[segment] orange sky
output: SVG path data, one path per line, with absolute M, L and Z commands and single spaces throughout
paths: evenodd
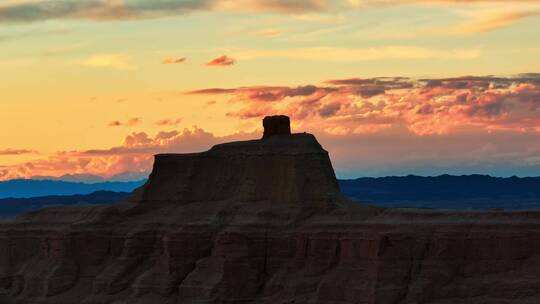
M 260 120 L 264 115 L 280 113 L 292 116 L 294 130 L 314 132 L 331 153 L 338 175 L 344 177 L 400 174 L 483 173 L 498 175 L 537 175 L 540 168 L 540 75 L 533 73 L 539 71 L 540 40 L 540 4 L 534 1 L 451 1 L 302 0 L 298 1 L 264 0 L 243 1 L 209 0 L 192 1 L 89 0 L 14 0 L 0 2 L 0 105 L 0 180 L 88 173 L 109 177 L 129 171 L 143 176 L 150 169 L 153 153 L 201 151 L 220 141 L 260 137 Z

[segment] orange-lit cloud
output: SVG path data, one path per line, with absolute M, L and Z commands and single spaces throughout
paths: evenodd
M 229 99 L 231 109 L 227 116 L 245 125 L 248 132 L 219 137 L 201 128 L 163 131 L 153 135 L 146 132 L 133 133 L 125 137 L 121 145 L 107 149 L 62 152 L 56 153 L 48 158 L 10 166 L 0 166 L 0 179 L 40 176 L 60 176 L 66 174 L 92 174 L 109 177 L 126 172 L 149 173 L 153 159 L 152 155 L 157 153 L 190 152 L 205 150 L 216 143 L 260 137 L 260 127 L 254 131 L 252 126 L 260 126 L 261 117 L 270 114 L 286 114 L 291 116 L 293 131 L 306 131 L 314 133 L 330 153 L 338 174 L 348 176 L 419 173 L 479 173 L 504 174 L 517 171 L 524 175 L 540 168 L 540 74 L 525 74 L 513 77 L 471 76 L 453 78 L 417 79 L 398 77 L 336 79 L 317 84 L 300 86 L 252 86 L 233 88 L 211 88 L 188 92 L 189 94 L 220 95 L 220 99 Z M 163 119 L 158 125 L 173 127 L 178 121 L 174 119 Z M 119 121 L 120 126 L 129 123 Z
M 38 154 L 38 152 L 34 150 L 24 149 L 0 149 L 0 156 L 13 156 L 17 155 L 34 154 Z
M 190 129 L 185 129 L 178 131 L 160 132 L 153 137 L 144 132 L 134 133 L 127 136 L 121 145 L 110 149 L 79 151 L 59 152 L 44 160 L 36 160 L 13 166 L 0 166 L 0 180 L 5 180 L 19 178 L 28 178 L 36 176 L 60 176 L 67 173 L 74 174 L 89 174 L 101 176 L 106 178 L 127 172 L 138 173 L 148 173 L 152 165 L 153 155 L 158 153 L 185 152 L 191 152 L 202 151 L 219 142 L 252 138 L 254 134 L 239 133 L 224 137 L 218 137 L 197 127 Z
M 162 61 L 162 63 L 167 65 L 174 64 L 181 64 L 186 62 L 186 58 L 184 57 L 182 58 L 167 58 Z
M 214 59 L 207 63 L 208 66 L 227 66 L 234 65 L 236 61 L 234 61 L 236 60 L 225 55 L 219 57 Z
M 405 78 L 348 79 L 327 81 L 328 86 L 274 87 L 255 86 L 230 89 L 208 89 L 189 92 L 191 94 L 225 94 L 231 97 L 230 101 L 243 106 L 238 110 L 229 112 L 228 116 L 243 119 L 258 119 L 271 113 L 282 113 L 290 115 L 297 124 L 318 126 L 319 131 L 336 134 L 353 134 L 386 129 L 390 126 L 400 126 L 417 135 L 446 134 L 468 127 L 489 131 L 504 130 L 519 132 L 536 132 L 540 124 L 540 78 L 524 76 L 511 78 L 483 77 L 465 77 L 445 79 L 434 79 L 416 80 Z
M 248 87 L 230 89 L 214 88 L 198 90 L 187 92 L 187 94 L 203 95 L 208 94 L 208 95 L 225 94 L 233 94 L 244 97 L 250 100 L 261 101 L 275 101 L 280 100 L 286 97 L 303 96 L 311 95 L 317 91 L 317 87 L 309 85 L 310 86 L 301 86 L 292 88 L 283 86 L 279 87 L 264 86 Z

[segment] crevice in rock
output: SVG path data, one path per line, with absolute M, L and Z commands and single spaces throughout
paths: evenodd
M 420 274 L 422 270 L 424 260 L 429 250 L 431 244 L 429 239 L 425 241 L 424 245 L 421 250 L 418 257 L 412 256 L 410 262 L 410 267 L 404 280 L 403 295 L 402 293 L 401 299 L 396 303 L 402 303 L 400 302 L 408 303 L 408 297 L 410 293 L 411 286 L 416 279 Z

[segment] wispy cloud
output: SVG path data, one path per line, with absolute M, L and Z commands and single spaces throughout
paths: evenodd
M 468 35 L 493 31 L 501 28 L 510 26 L 515 24 L 526 18 L 533 16 L 538 15 L 540 11 L 511 11 L 477 11 L 473 13 L 468 13 L 466 14 L 470 20 L 454 25 L 448 26 L 450 27 L 435 30 L 435 34 L 452 35 Z
M 277 37 L 281 35 L 282 34 L 281 31 L 271 28 L 267 28 L 269 29 L 264 29 L 253 32 L 253 33 L 255 36 L 266 37 Z
M 182 64 L 186 62 L 186 58 L 184 57 L 180 58 L 167 58 L 162 61 L 162 64 L 171 65 L 178 64 Z
M 234 65 L 236 62 L 236 60 L 225 55 L 223 55 L 208 62 L 207 65 L 210 66 L 227 66 Z
M 250 100 L 268 102 L 281 100 L 287 97 L 306 96 L 310 95 L 316 92 L 319 88 L 310 85 L 308 86 L 290 87 L 282 86 L 280 87 L 264 86 L 246 87 L 230 89 L 212 88 L 187 92 L 187 94 L 198 95 L 235 94 L 244 97 Z
M 131 118 L 124 122 L 117 120 L 113 121 L 108 124 L 108 126 L 113 127 L 127 126 L 128 127 L 136 126 L 142 124 L 143 122 L 142 118 L 138 117 L 134 117 L 136 118 Z
M 191 91 L 187 92 L 187 94 L 206 94 L 210 95 L 215 94 L 222 94 L 233 93 L 237 92 L 238 89 L 232 89 L 214 88 L 210 88 L 206 89 L 203 89 Z
M 316 13 L 367 7 L 414 4 L 423 4 L 427 5 L 438 4 L 446 5 L 451 4 L 467 5 L 482 4 L 503 4 L 509 2 L 504 0 L 339 0 L 335 1 L 323 0 L 297 0 L 293 1 L 285 0 L 169 0 L 165 1 L 117 0 L 32 0 L 4 1 L 0 5 L 0 23 L 32 22 L 59 19 L 72 19 L 100 21 L 146 19 L 186 14 L 198 11 L 224 11 L 265 12 L 282 13 L 306 16 L 326 16 Z M 514 0 L 511 4 L 534 4 L 537 0 Z
M 298 0 L 294 1 L 286 0 L 214 0 L 212 4 L 213 9 L 221 10 L 244 11 L 265 11 L 270 12 L 293 13 L 302 13 L 323 10 L 329 6 L 326 0 Z
M 180 118 L 175 118 L 177 119 L 163 119 L 156 122 L 155 124 L 159 126 L 174 126 L 179 125 L 182 121 L 184 119 Z
M 302 21 L 318 23 L 327 24 L 340 24 L 345 22 L 348 20 L 345 16 L 341 14 L 331 13 L 326 12 L 326 13 L 317 12 L 315 13 L 314 13 L 297 14 L 293 16 L 294 19 Z
M 7 148 L 9 149 L 0 149 L 0 156 L 14 156 L 19 155 L 34 154 L 38 154 L 39 152 L 35 150 L 23 149 L 13 149 Z
M 12 1 L 0 7 L 0 22 L 14 23 L 19 22 L 32 22 L 56 19 L 72 19 L 102 21 L 113 20 L 127 20 L 156 18 L 174 15 L 181 15 L 196 11 L 220 10 L 273 12 L 288 13 L 299 13 L 320 10 L 325 7 L 326 1 L 322 0 L 302 0 L 298 1 L 278 0 L 180 0 L 154 1 L 126 0 L 121 1 L 113 0 L 44 0 L 26 1 Z
M 129 0 L 124 1 L 106 0 L 43 0 L 41 1 L 24 1 L 14 3 L 0 7 L 0 22 L 30 22 L 54 19 L 62 19 L 101 20 L 123 20 L 153 18 L 176 14 L 181 14 L 200 9 L 207 9 L 212 1 L 184 1 L 180 0 L 176 1 L 157 1 L 150 3 L 145 1 Z
M 249 60 L 261 58 L 289 58 L 299 60 L 330 61 L 331 62 L 354 62 L 393 59 L 400 59 L 404 60 L 417 59 L 445 59 L 468 60 L 480 57 L 481 53 L 480 49 L 440 49 L 416 46 L 390 46 L 366 48 L 323 47 L 286 48 L 276 49 L 242 49 L 232 50 L 231 53 L 237 58 L 244 60 Z
M 97 54 L 89 57 L 80 61 L 80 65 L 87 67 L 96 68 L 110 68 L 118 70 L 134 70 L 138 68 L 131 61 L 131 57 L 127 55 L 121 54 Z
M 424 4 L 428 5 L 439 4 L 443 5 L 452 4 L 469 5 L 502 4 L 509 4 L 509 0 L 345 0 L 345 4 L 346 3 L 353 7 L 385 6 L 392 5 Z M 513 0 L 511 4 L 534 4 L 537 0 Z

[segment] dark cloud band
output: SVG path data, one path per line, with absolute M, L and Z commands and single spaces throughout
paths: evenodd
M 41 1 L 12 4 L 0 7 L 0 22 L 14 23 L 21 22 L 32 22 L 56 19 L 107 20 L 124 20 L 158 18 L 167 16 L 184 14 L 195 11 L 202 11 L 218 9 L 223 2 L 219 0 L 156 0 L 152 1 L 142 0 L 126 0 L 122 1 L 106 0 L 45 0 Z M 256 0 L 242 3 L 232 9 L 245 10 L 283 12 L 297 13 L 316 10 L 321 8 L 321 1 L 313 0 L 292 1 L 278 0 Z

